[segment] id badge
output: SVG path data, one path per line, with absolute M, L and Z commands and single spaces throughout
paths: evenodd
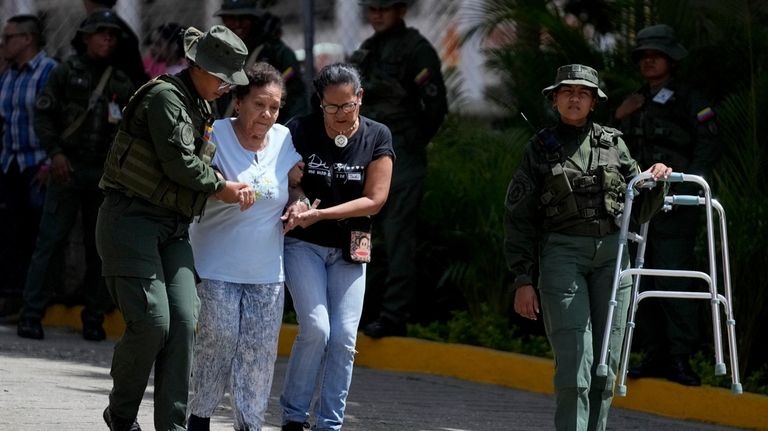
M 121 109 L 119 105 L 115 102 L 110 102 L 108 105 L 108 119 L 109 123 L 113 124 L 117 124 L 121 121 L 123 117 Z
M 662 104 L 662 105 L 667 103 L 674 94 L 674 91 L 670 90 L 666 88 L 663 88 L 658 91 L 658 93 L 653 97 L 652 101 L 657 103 Z

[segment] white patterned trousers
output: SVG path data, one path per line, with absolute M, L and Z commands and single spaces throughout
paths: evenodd
M 204 279 L 196 288 L 201 301 L 201 308 L 195 345 L 190 390 L 189 413 L 202 418 L 211 417 L 228 387 L 231 391 L 235 429 L 243 431 L 260 431 L 263 422 L 271 387 L 277 351 L 277 341 L 283 313 L 283 283 L 257 284 L 243 284 Z

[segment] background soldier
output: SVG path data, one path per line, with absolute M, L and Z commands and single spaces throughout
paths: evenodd
M 115 67 L 124 71 L 130 78 L 137 87 L 148 81 L 149 77 L 144 70 L 143 65 L 138 38 L 129 25 L 123 19 L 118 16 L 117 18 L 123 37 L 120 38 L 116 51 L 121 54 L 114 59 Z M 89 15 L 98 10 L 103 9 L 112 9 L 118 0 L 83 0 L 83 4 L 87 14 Z M 73 43 L 77 51 L 83 47 L 77 47 L 80 42 L 76 39 Z
M 415 29 L 406 27 L 404 17 L 412 0 L 361 0 L 360 4 L 365 7 L 366 16 L 376 34 L 364 41 L 350 59 L 361 71 L 365 93 L 365 103 L 361 105 L 361 114 L 388 126 L 392 133 L 396 158 L 389 198 L 384 208 L 374 219 L 374 229 L 382 242 L 375 253 L 368 278 L 371 288 L 367 296 L 366 314 L 379 317 L 364 327 L 365 334 L 377 338 L 392 335 L 405 335 L 405 325 L 415 293 L 412 279 L 415 271 L 416 227 L 426 171 L 426 146 L 438 130 L 447 112 L 446 90 L 441 71 L 440 59 L 431 44 Z
M 40 145 L 33 128 L 35 98 L 42 89 L 56 63 L 40 49 L 44 43 L 41 24 L 37 17 L 30 15 L 19 15 L 9 18 L 3 30 L 3 57 L 10 63 L 10 67 L 0 75 L 0 127 L 2 131 L 0 159 L 0 213 L 2 217 L 0 233 L 0 271 L 4 279 L 0 288 L 0 316 L 16 315 L 21 307 L 21 297 L 31 256 L 34 249 L 41 217 L 45 183 L 47 176 L 46 152 Z
M 685 48 L 677 42 L 674 31 L 670 26 L 662 24 L 645 28 L 637 33 L 637 45 L 631 56 L 638 65 L 645 84 L 635 93 L 629 96 L 616 111 L 615 117 L 632 154 L 643 167 L 662 161 L 680 172 L 699 175 L 709 179 L 714 165 L 720 154 L 713 109 L 701 94 L 673 76 L 678 63 L 688 54 Z M 685 385 L 699 386 L 701 381 L 689 365 L 689 356 L 696 350 L 699 336 L 698 302 L 684 299 L 660 299 L 651 298 L 638 309 L 637 346 L 646 352 L 646 362 L 630 370 L 630 377 L 661 376 Z M 653 218 L 649 226 L 648 247 L 645 256 L 645 266 L 649 268 L 678 269 L 695 269 L 694 248 L 699 227 L 699 207 L 681 206 Z M 689 291 L 696 286 L 692 279 L 654 277 L 643 277 L 642 289 Z M 671 186 L 671 194 L 698 194 L 699 187 L 691 182 Z
M 223 24 L 241 38 L 245 43 L 249 52 L 245 65 L 246 69 L 257 62 L 265 62 L 275 67 L 283 76 L 287 93 L 285 105 L 281 110 L 277 122 L 284 125 L 289 119 L 310 113 L 309 101 L 307 91 L 301 75 L 301 66 L 294 52 L 281 40 L 282 30 L 280 18 L 273 15 L 258 7 L 259 0 L 223 0 L 221 9 L 214 14 L 222 19 Z M 227 94 L 216 101 L 215 107 L 218 118 L 229 117 L 233 115 L 231 95 Z
M 18 327 L 18 336 L 41 339 L 44 335 L 40 322 L 44 314 L 48 296 L 45 287 L 45 276 L 52 254 L 63 244 L 76 221 L 78 211 L 82 213 L 84 241 L 86 258 L 85 291 L 86 306 L 82 313 L 84 339 L 97 341 L 106 338 L 102 325 L 105 311 L 111 306 L 101 275 L 101 263 L 95 248 L 94 229 L 98 207 L 102 200 L 102 194 L 98 187 L 104 161 L 121 116 L 120 107 L 126 104 L 135 87 L 125 73 L 114 65 L 113 56 L 122 33 L 117 17 L 112 11 L 104 9 L 93 13 L 80 26 L 75 39 L 80 41 L 78 52 L 53 70 L 47 83 L 36 102 L 35 130 L 51 161 L 51 175 L 45 199 L 44 210 L 36 245 L 29 268 L 24 293 L 24 303 Z

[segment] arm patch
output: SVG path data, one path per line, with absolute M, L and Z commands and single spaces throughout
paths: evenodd
M 527 196 L 534 190 L 534 185 L 531 179 L 525 173 L 518 171 L 511 180 L 506 194 L 505 205 L 508 210 L 512 210 Z

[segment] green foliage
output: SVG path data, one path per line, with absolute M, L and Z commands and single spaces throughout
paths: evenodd
M 423 259 L 424 278 L 436 280 L 438 290 L 459 290 L 473 315 L 480 316 L 480 304 L 491 304 L 491 311 L 503 315 L 509 312 L 511 302 L 506 284 L 507 270 L 502 250 L 503 236 L 504 194 L 508 183 L 521 157 L 524 146 L 531 134 L 527 130 L 494 130 L 487 124 L 472 118 L 449 117 L 429 151 L 430 164 L 421 218 L 424 222 L 420 230 L 423 242 L 418 255 Z
M 492 311 L 486 303 L 480 306 L 482 313 L 476 317 L 465 311 L 455 311 L 452 318 L 446 322 L 432 322 L 426 325 L 408 325 L 408 336 L 442 342 L 466 344 L 486 347 L 498 350 L 520 353 L 536 356 L 552 358 L 552 353 L 546 338 L 542 336 L 523 334 L 518 327 L 511 325 L 507 319 Z

